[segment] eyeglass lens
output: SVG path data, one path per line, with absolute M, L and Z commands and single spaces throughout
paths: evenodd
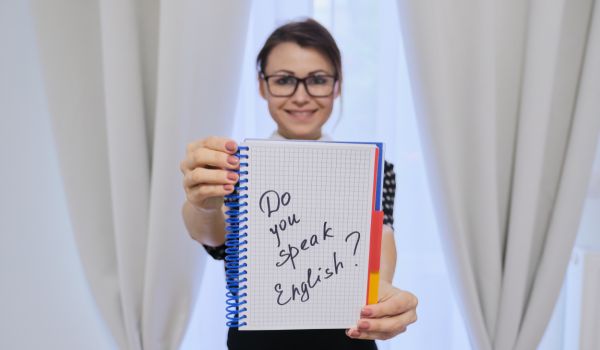
M 328 96 L 332 94 L 335 82 L 334 77 L 328 76 L 318 76 L 320 75 L 311 76 L 301 79 L 300 79 L 293 76 L 278 75 L 266 77 L 269 90 L 271 94 L 275 96 L 286 97 L 293 95 L 295 92 L 299 83 L 303 81 L 309 95 L 316 97 L 321 97 Z

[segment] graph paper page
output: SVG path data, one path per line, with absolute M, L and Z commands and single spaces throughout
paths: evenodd
M 356 324 L 367 294 L 368 266 L 376 146 L 370 144 L 334 143 L 250 140 L 244 143 L 248 148 L 248 207 L 247 298 L 247 325 L 239 330 L 349 328 Z

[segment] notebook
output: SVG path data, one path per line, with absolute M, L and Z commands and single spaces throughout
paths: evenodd
M 364 305 L 377 302 L 383 213 L 380 206 L 382 177 L 383 147 L 381 143 L 257 140 L 252 139 L 241 143 L 237 155 L 240 159 L 240 179 L 233 193 L 226 197 L 226 236 L 227 326 L 247 330 L 324 329 L 349 328 L 355 326 Z

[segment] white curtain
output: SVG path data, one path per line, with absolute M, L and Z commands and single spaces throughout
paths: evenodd
M 476 349 L 534 349 L 542 336 L 558 295 L 576 234 L 600 125 L 600 6 L 593 0 L 474 1 L 420 1 L 398 0 L 400 19 L 415 102 L 440 231 L 449 268 L 462 312 L 467 322 L 472 346 Z
M 184 198 L 178 166 L 187 142 L 207 135 L 228 133 L 235 110 L 240 62 L 243 53 L 249 6 L 247 2 L 221 1 L 208 4 L 195 1 L 63 1 L 32 1 L 32 9 L 48 103 L 73 230 L 86 276 L 99 309 L 119 349 L 177 349 L 183 336 L 194 305 L 206 255 L 188 236 L 182 224 L 180 209 Z

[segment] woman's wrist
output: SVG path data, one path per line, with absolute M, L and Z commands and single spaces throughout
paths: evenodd
M 211 214 L 220 211 L 222 207 L 224 202 L 222 197 L 215 197 L 204 200 L 201 204 L 195 204 L 186 199 L 186 203 L 195 210 L 203 214 Z
M 222 244 L 224 240 L 224 214 L 221 207 L 199 207 L 186 200 L 183 207 L 183 216 L 185 225 L 192 238 L 200 243 L 211 246 L 218 246 Z

